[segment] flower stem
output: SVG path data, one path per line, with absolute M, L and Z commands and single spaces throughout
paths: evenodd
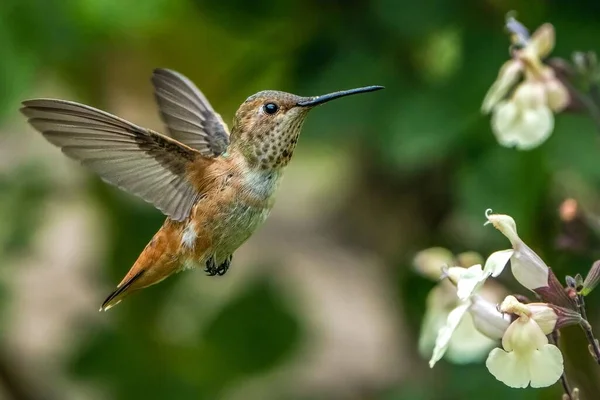
M 585 303 L 584 296 L 580 295 L 577 295 L 576 300 L 578 309 L 581 315 L 582 319 L 580 325 L 584 331 L 584 332 L 589 343 L 590 352 L 594 358 L 596 362 L 600 365 L 600 346 L 598 340 L 594 336 L 591 325 L 588 321 L 585 307 Z
M 572 396 L 572 391 L 567 378 L 566 374 L 563 369 L 563 374 L 562 374 L 560 379 L 562 387 L 564 392 L 563 399 L 574 400 Z M 558 348 L 559 344 L 559 331 L 555 331 L 553 332 L 552 333 L 551 338 L 554 343 Z
M 600 111 L 599 107 L 596 103 L 593 98 L 583 93 L 574 87 L 574 85 L 567 79 L 561 79 L 561 83 L 567 87 L 570 94 L 574 95 L 579 102 L 585 107 L 596 126 L 596 127 L 600 132 Z

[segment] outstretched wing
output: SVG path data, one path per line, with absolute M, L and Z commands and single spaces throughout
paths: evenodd
M 139 197 L 152 204 L 173 220 L 181 221 L 187 218 L 198 197 L 199 193 L 187 179 L 185 172 L 190 163 L 199 155 L 197 151 L 160 134 L 140 127 L 103 111 L 84 105 L 73 102 L 53 99 L 36 99 L 23 102 L 22 113 L 28 118 L 28 122 L 50 142 L 59 147 L 69 157 L 77 160 L 97 173 L 103 180 Z
M 197 150 L 205 157 L 216 157 L 225 152 L 229 143 L 229 133 L 226 125 L 201 92 L 188 78 L 174 71 L 166 69 L 156 69 L 153 74 L 152 79 L 156 99 L 161 117 L 172 137 L 188 146 Z

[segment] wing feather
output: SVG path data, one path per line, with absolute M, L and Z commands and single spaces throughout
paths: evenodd
M 212 107 L 206 98 L 196 86 L 186 77 L 174 71 L 166 69 L 155 69 L 152 79 L 155 96 L 159 109 L 161 117 L 173 138 L 197 150 L 205 157 L 216 157 L 225 152 L 229 143 L 229 133 L 226 125 Z
M 185 173 L 188 167 L 200 153 L 194 149 L 156 132 L 142 128 L 127 121 L 92 107 L 69 101 L 50 99 L 36 99 L 23 102 L 22 113 L 28 118 L 28 122 L 50 142 L 60 148 L 69 157 L 77 160 L 94 171 L 105 181 L 137 196 L 152 204 L 172 219 L 179 221 L 186 219 L 199 196 L 198 190 L 188 181 Z

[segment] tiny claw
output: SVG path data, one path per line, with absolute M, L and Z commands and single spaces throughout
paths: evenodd
M 232 256 L 233 255 L 229 255 L 221 264 L 217 266 L 214 256 L 211 256 L 206 262 L 206 267 L 204 271 L 206 272 L 208 276 L 216 276 L 214 275 L 223 276 L 227 272 L 231 264 Z
M 214 276 L 218 273 L 217 268 L 215 261 L 214 256 L 211 256 L 206 262 L 206 266 L 204 270 L 205 274 L 206 272 L 208 276 Z
M 231 264 L 232 259 L 232 255 L 231 255 L 226 258 L 226 259 L 217 269 L 217 273 L 219 276 L 223 276 L 228 270 Z

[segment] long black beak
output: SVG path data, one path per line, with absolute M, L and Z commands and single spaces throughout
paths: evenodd
M 306 100 L 300 101 L 295 105 L 303 107 L 315 106 L 329 101 L 346 96 L 363 93 L 375 91 L 380 90 L 385 88 L 382 86 L 369 86 L 367 87 L 357 88 L 348 90 L 335 92 L 328 94 L 314 97 L 306 98 Z

